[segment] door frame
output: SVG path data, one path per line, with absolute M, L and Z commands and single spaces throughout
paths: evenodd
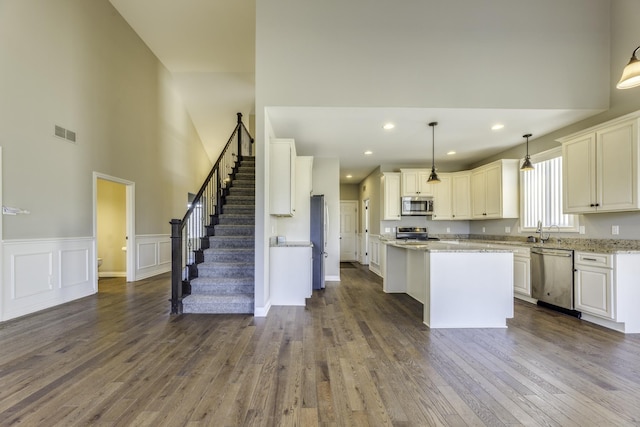
M 3 309 L 4 305 L 4 288 L 5 284 L 4 281 L 3 268 L 4 264 L 3 247 L 3 216 L 5 215 L 0 212 L 0 322 L 4 317 Z M 2 146 L 0 146 L 0 206 L 4 206 L 3 204 L 2 191 L 3 186 L 2 179 Z
M 361 257 L 363 265 L 369 265 L 370 258 L 369 255 L 369 242 L 370 238 L 369 234 L 370 226 L 370 214 L 369 210 L 370 204 L 370 199 L 363 199 L 363 207 L 362 211 L 363 217 L 362 226 L 362 233 L 364 242 L 364 251 Z
M 127 282 L 132 282 L 136 280 L 136 275 L 135 264 L 136 266 L 135 239 L 135 182 L 93 171 L 93 242 L 95 258 L 94 262 L 96 282 L 98 277 L 97 258 L 97 208 L 98 186 L 98 179 L 109 181 L 125 185 L 126 189 L 126 205 L 125 209 L 126 221 L 126 278 Z

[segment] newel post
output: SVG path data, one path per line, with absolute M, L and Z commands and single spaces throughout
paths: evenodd
M 238 139 L 238 151 L 237 149 L 238 157 L 238 162 L 242 157 L 243 153 L 242 152 L 242 113 L 238 112 L 237 115 L 237 125 L 238 133 L 237 131 Z
M 174 219 L 170 220 L 171 228 L 172 266 L 171 285 L 172 290 L 171 295 L 171 314 L 182 314 L 183 310 L 182 301 L 182 223 L 180 219 Z

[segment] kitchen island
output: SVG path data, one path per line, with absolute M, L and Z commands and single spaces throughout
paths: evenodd
M 386 266 L 383 278 L 383 291 L 389 293 L 406 293 L 424 305 L 423 322 L 431 328 L 506 328 L 506 318 L 513 318 L 513 252 L 508 249 L 493 248 L 485 244 L 461 244 L 433 241 L 419 241 L 409 242 L 387 241 Z

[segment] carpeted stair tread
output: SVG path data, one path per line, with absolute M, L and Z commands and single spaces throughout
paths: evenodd
M 220 211 L 214 223 L 208 228 L 213 229 L 213 236 L 209 236 L 209 248 L 203 250 L 203 262 L 196 265 L 198 276 L 190 280 L 191 294 L 183 298 L 183 313 L 254 313 L 255 229 L 255 157 L 243 157 L 231 175 Z

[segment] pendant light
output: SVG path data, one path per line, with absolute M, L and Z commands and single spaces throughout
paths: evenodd
M 529 141 L 529 137 L 533 136 L 531 134 L 526 134 L 522 136 L 527 139 L 526 140 L 526 155 L 523 163 L 520 169 L 522 171 L 526 171 L 533 170 L 534 168 L 533 164 L 531 163 L 528 149 Z
M 619 89 L 627 89 L 635 87 L 640 85 L 640 60 L 636 57 L 636 53 L 640 50 L 640 45 L 633 52 L 631 58 L 629 62 L 624 69 L 620 80 L 616 86 Z
M 439 183 L 441 182 L 436 172 L 435 165 L 435 126 L 439 123 L 437 122 L 432 122 L 428 124 L 432 129 L 432 166 L 431 173 L 428 178 L 427 182 L 432 183 Z

